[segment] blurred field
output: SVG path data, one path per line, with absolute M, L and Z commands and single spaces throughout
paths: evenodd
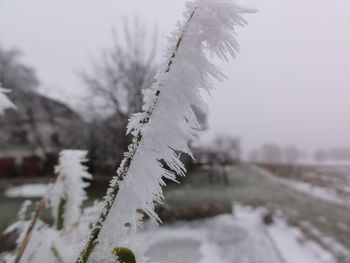
M 347 206 L 350 206 L 350 165 L 297 165 L 299 166 L 291 165 L 266 165 L 260 165 L 260 166 L 282 179 L 287 179 L 287 184 L 294 185 L 297 189 L 309 191 L 310 187 L 316 197 L 340 203 L 342 203 Z
M 169 186 L 166 192 L 165 203 L 171 207 L 181 209 L 188 205 L 189 210 L 193 211 L 195 206 L 203 206 L 203 204 L 214 205 L 222 204 L 228 206 L 233 202 L 237 202 L 241 204 L 255 207 L 260 206 L 266 207 L 272 211 L 282 211 L 287 217 L 290 224 L 297 226 L 303 229 L 307 235 L 331 249 L 332 244 L 326 245 L 327 241 L 323 240 L 314 228 L 318 229 L 325 235 L 334 238 L 350 251 L 350 210 L 346 207 L 322 200 L 317 199 L 310 195 L 296 190 L 285 185 L 261 172 L 253 166 L 247 165 L 241 165 L 229 168 L 229 177 L 230 185 L 213 185 L 209 184 L 208 170 L 202 169 L 197 171 L 186 178 L 180 186 Z
M 285 183 L 281 183 L 272 177 L 267 175 L 256 167 L 248 164 L 227 167 L 229 185 L 221 183 L 211 184 L 209 178 L 210 170 L 203 167 L 197 169 L 186 177 L 180 184 L 170 184 L 165 190 L 165 203 L 158 208 L 161 218 L 166 222 L 172 222 L 180 220 L 197 219 L 231 212 L 233 202 L 255 207 L 265 207 L 272 213 L 283 213 L 289 223 L 302 229 L 306 236 L 316 241 L 326 249 L 336 254 L 341 254 L 341 248 L 334 246 L 334 242 L 330 242 L 329 239 L 334 240 L 350 252 L 350 209 L 340 205 L 326 201 L 317 199 L 310 195 L 289 187 Z M 11 186 L 26 183 L 37 183 L 48 182 L 48 178 L 25 180 L 17 179 L 1 183 L 0 209 L 0 232 L 14 220 L 23 198 L 6 198 L 3 194 L 5 189 Z M 93 188 L 89 189 L 89 195 L 96 197 L 101 197 L 105 190 L 106 180 L 94 181 Z M 8 250 L 12 241 L 8 236 L 0 238 L 0 251 Z M 332 171 L 326 170 L 321 170 L 325 173 Z

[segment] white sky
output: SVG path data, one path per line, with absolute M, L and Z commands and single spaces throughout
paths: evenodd
M 256 7 L 260 13 L 247 16 L 250 25 L 240 31 L 238 36 L 242 51 L 236 60 L 224 66 L 224 71 L 230 80 L 220 84 L 209 101 L 211 130 L 205 138 L 211 138 L 214 134 L 227 133 L 240 136 L 245 147 L 250 148 L 269 141 L 284 145 L 292 143 L 309 150 L 325 147 L 340 146 L 350 146 L 350 0 L 283 0 L 241 0 L 240 3 Z M 111 29 L 119 27 L 125 17 L 131 18 L 136 17 L 151 27 L 155 25 L 164 36 L 174 29 L 175 22 L 181 18 L 185 0 L 130 0 L 126 1 L 108 0 L 0 0 L 0 44 L 6 47 L 17 47 L 24 52 L 23 61 L 35 67 L 45 89 L 55 96 L 59 96 L 62 100 L 74 102 L 76 97 L 84 93 L 84 87 L 74 72 L 89 65 L 90 59 L 111 42 Z

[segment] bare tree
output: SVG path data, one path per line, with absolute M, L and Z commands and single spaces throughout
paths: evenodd
M 116 159 L 121 160 L 124 152 L 129 144 L 131 137 L 125 137 L 126 126 L 131 115 L 136 112 L 140 112 L 143 102 L 143 91 L 150 87 L 153 82 L 156 71 L 157 35 L 156 30 L 148 31 L 144 25 L 136 20 L 131 24 L 125 21 L 123 30 L 121 34 L 116 33 L 116 30 L 112 32 L 113 45 L 109 48 L 104 49 L 96 59 L 92 60 L 91 69 L 79 72 L 79 76 L 87 86 L 89 95 L 87 99 L 88 104 L 86 105 L 89 111 L 91 121 L 90 126 L 89 148 L 90 158 L 96 168 L 103 166 L 114 168 Z M 193 108 L 193 109 L 203 130 L 207 128 L 207 114 L 203 109 Z M 190 166 L 191 159 L 184 156 L 188 162 Z
M 275 164 L 280 164 L 282 161 L 282 153 L 281 149 L 277 144 L 271 143 L 265 143 L 267 144 L 263 144 L 260 149 L 260 160 L 262 163 Z
M 119 35 L 114 31 L 112 32 L 113 42 L 112 47 L 104 49 L 99 56 L 92 61 L 91 69 L 81 71 L 79 75 L 88 88 L 89 95 L 90 107 L 92 106 L 95 114 L 105 116 L 116 116 L 120 119 L 128 119 L 131 114 L 141 110 L 142 100 L 142 91 L 150 86 L 155 76 L 155 58 L 157 43 L 157 35 L 155 30 L 149 37 L 145 28 L 136 20 L 132 27 L 125 23 L 123 34 Z
M 210 183 L 222 182 L 225 184 L 229 184 L 229 181 L 227 173 L 227 166 L 236 164 L 240 162 L 241 154 L 240 139 L 232 137 L 228 135 L 220 135 L 222 136 L 217 136 L 209 146 L 196 149 L 201 160 L 200 161 L 202 165 L 210 165 L 210 171 L 208 174 Z
M 292 145 L 288 145 L 283 149 L 284 153 L 284 162 L 289 165 L 294 165 L 300 158 L 300 151 L 296 147 Z
M 126 125 L 131 114 L 141 111 L 143 99 L 143 90 L 147 89 L 152 84 L 155 74 L 155 59 L 157 44 L 157 34 L 155 30 L 149 34 L 145 27 L 135 20 L 132 26 L 125 21 L 123 33 L 119 35 L 113 30 L 113 43 L 112 47 L 104 49 L 98 57 L 93 60 L 90 70 L 84 70 L 79 73 L 80 77 L 86 85 L 89 93 L 87 106 L 90 111 L 91 119 L 89 131 L 89 146 L 90 158 L 93 162 L 94 166 L 100 166 L 105 163 L 115 166 L 114 162 L 116 158 L 120 160 L 129 143 L 130 138 L 125 138 Z
M 317 161 L 349 161 L 350 159 L 350 148 L 330 148 L 332 149 L 322 150 L 318 150 L 314 152 L 314 160 Z
M 240 140 L 237 138 L 232 137 L 228 135 L 222 135 L 215 138 L 212 144 L 213 149 L 215 150 L 217 156 L 218 162 L 226 165 L 239 163 L 240 159 L 241 152 L 240 145 Z
M 16 49 L 12 49 L 6 50 L 0 46 L 0 79 L 2 84 L 8 89 L 15 91 L 34 91 L 37 89 L 39 82 L 35 74 L 34 69 L 25 65 L 20 62 L 20 55 L 21 55 L 20 51 Z
M 253 163 L 258 163 L 259 161 L 259 150 L 255 149 L 253 149 L 249 152 L 248 159 L 249 161 Z

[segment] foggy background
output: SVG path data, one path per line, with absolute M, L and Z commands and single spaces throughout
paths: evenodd
M 155 211 L 164 223 L 154 232 L 146 226 L 141 235 L 155 234 L 147 253 L 154 261 L 168 263 L 239 262 L 262 263 L 346 263 L 350 262 L 350 67 L 350 2 L 346 0 L 284 0 L 239 0 L 240 4 L 258 9 L 258 13 L 246 15 L 248 26 L 237 29 L 237 37 L 241 50 L 236 59 L 226 63 L 215 60 L 229 79 L 221 83 L 214 83 L 216 89 L 204 98 L 208 105 L 209 114 L 198 108 L 193 108 L 203 129 L 198 142 L 189 141 L 189 146 L 194 154 L 195 160 L 184 154 L 178 155 L 186 168 L 186 177 L 177 176 L 179 184 L 168 180 L 163 188 L 164 202 L 155 204 Z M 21 219 L 17 216 L 25 199 L 34 201 L 28 209 L 28 216 L 34 211 L 39 200 L 57 194 L 46 186 L 57 174 L 68 185 L 66 178 L 80 175 L 77 169 L 68 169 L 67 175 L 55 167 L 65 162 L 58 158 L 64 149 L 86 149 L 87 160 L 79 160 L 79 171 L 88 171 L 92 176 L 86 185 L 87 200 L 82 203 L 82 209 L 99 209 L 94 201 L 101 200 L 133 136 L 125 135 L 129 115 L 142 109 L 142 91 L 150 86 L 160 63 L 167 36 L 174 31 L 177 21 L 182 19 L 185 1 L 181 0 L 98 0 L 0 0 L 0 85 L 11 92 L 5 93 L 17 108 L 7 108 L 0 117 L 0 211 L 5 211 L 0 216 L 0 260 L 16 251 L 16 233 L 3 233 L 8 226 Z M 40 218 L 48 227 L 55 227 L 56 213 L 50 203 Z M 63 187 L 75 193 L 80 193 L 75 187 Z M 158 160 L 164 168 L 171 170 L 162 160 Z M 60 204 L 58 213 L 65 214 Z
M 245 152 L 266 142 L 273 142 L 282 145 L 292 144 L 309 151 L 332 147 L 349 147 L 350 126 L 349 122 L 350 74 L 350 19 L 349 15 L 350 3 L 345 0 L 327 1 L 323 0 L 297 1 L 282 1 L 272 0 L 266 1 L 250 0 L 239 3 L 257 8 L 259 13 L 247 16 L 249 26 L 239 31 L 238 38 L 242 50 L 236 60 L 222 67 L 229 79 L 223 83 L 217 84 L 217 89 L 208 100 L 210 113 L 209 120 L 209 129 L 202 138 L 205 142 L 211 140 L 215 135 L 224 133 L 240 137 Z M 86 88 L 75 72 L 87 66 L 100 50 L 112 44 L 111 29 L 122 30 L 123 20 L 136 18 L 151 31 L 156 27 L 159 34 L 158 54 L 161 54 L 165 38 L 173 29 L 183 10 L 184 1 L 159 0 L 145 1 L 85 1 L 5 0 L 0 0 L 0 40 L 3 47 L 7 48 L 18 47 L 23 53 L 22 61 L 34 67 L 41 82 L 40 91 L 64 102 L 68 102 L 74 108 L 79 110 L 79 101 L 84 95 Z

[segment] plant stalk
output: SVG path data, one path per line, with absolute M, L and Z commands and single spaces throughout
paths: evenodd
M 62 230 L 64 227 L 65 212 L 67 200 L 63 198 L 62 198 L 59 203 L 57 214 L 56 223 L 56 229 L 58 230 Z
M 34 229 L 38 220 L 41 216 L 44 210 L 45 210 L 45 206 L 46 200 L 50 193 L 52 188 L 50 186 L 49 188 L 40 201 L 37 207 L 36 208 L 35 213 L 33 217 L 29 227 L 26 233 L 24 238 L 20 244 L 18 248 L 18 249 L 14 263 L 19 263 L 30 240 Z M 51 185 L 55 183 L 58 177 L 58 174 L 55 174 L 51 181 Z
M 61 254 L 58 249 L 55 245 L 52 245 L 50 248 L 51 251 L 56 259 L 59 263 L 65 263 Z
M 119 191 L 119 183 L 124 180 L 124 179 L 127 174 L 134 157 L 142 140 L 142 135 L 141 131 L 138 131 L 133 141 L 129 147 L 129 150 L 124 160 L 122 161 L 121 166 L 118 170 L 118 173 L 112 184 L 107 192 L 107 198 L 104 207 L 101 212 L 98 219 L 93 228 L 88 239 L 87 243 L 81 252 L 75 263 L 86 263 L 98 243 L 98 238 L 101 231 L 103 225 L 113 205 Z M 166 68 L 165 73 L 168 73 L 171 69 L 173 62 L 180 47 L 189 24 L 193 17 L 197 9 L 197 6 L 191 14 L 187 20 L 186 25 L 179 38 L 177 42 L 174 50 L 170 58 Z M 155 107 L 157 104 L 161 91 L 160 90 L 162 84 L 160 84 L 158 89 L 155 93 L 155 97 L 153 103 L 148 111 L 147 109 L 146 116 L 139 122 L 142 124 L 147 124 L 151 117 Z

